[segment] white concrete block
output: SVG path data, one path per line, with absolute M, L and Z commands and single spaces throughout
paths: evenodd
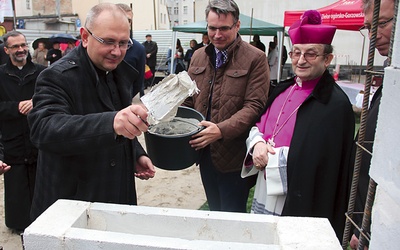
M 317 218 L 278 217 L 272 216 L 238 213 L 216 212 L 192 210 L 135 206 L 60 200 L 54 204 L 31 225 L 27 229 L 24 234 L 25 250 L 46 249 L 123 249 L 248 249 L 266 249 L 273 250 L 286 249 L 340 249 L 340 245 L 327 219 Z
M 370 245 L 370 249 L 397 249 L 400 244 L 400 226 L 400 205 L 397 200 L 393 199 L 390 193 L 388 193 L 378 185 L 376 192 L 376 196 L 372 212 L 372 221 L 371 230 L 372 232 Z
M 386 67 L 385 72 L 384 85 L 378 118 L 377 126 L 373 151 L 373 156 L 371 162 L 370 176 L 381 186 L 379 187 L 383 189 L 395 200 L 400 201 L 400 156 L 398 146 L 400 139 L 399 127 L 400 121 L 399 111 L 400 109 L 399 95 L 400 91 L 400 70 L 392 67 Z

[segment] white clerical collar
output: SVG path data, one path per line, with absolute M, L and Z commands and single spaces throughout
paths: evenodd
M 298 77 L 296 77 L 296 84 L 300 87 L 302 87 L 302 80 Z

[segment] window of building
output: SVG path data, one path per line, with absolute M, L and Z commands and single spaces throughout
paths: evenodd
M 188 14 L 188 6 L 183 6 L 183 14 Z
M 174 15 L 179 15 L 179 8 L 178 7 L 174 7 Z
M 188 20 L 183 20 L 183 24 L 187 24 L 188 22 Z
M 172 14 L 171 9 L 171 7 L 167 7 L 167 11 L 170 16 Z
M 30 0 L 26 0 L 26 9 L 29 10 L 30 8 Z

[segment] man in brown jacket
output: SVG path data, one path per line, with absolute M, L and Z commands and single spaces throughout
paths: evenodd
M 219 211 L 246 212 L 246 204 L 250 187 L 247 180 L 241 178 L 240 173 L 242 164 L 246 151 L 245 141 L 252 125 L 256 122 L 266 102 L 269 86 L 269 68 L 265 53 L 242 40 L 238 32 L 240 28 L 239 11 L 237 4 L 232 0 L 225 0 L 221 1 L 211 0 L 206 9 L 207 29 L 211 44 L 195 51 L 189 71 L 189 75 L 197 83 L 200 93 L 186 100 L 184 105 L 194 108 L 203 114 L 207 119 L 200 124 L 206 128 L 194 136 L 190 143 L 192 147 L 203 150 L 200 162 L 200 171 L 210 210 Z

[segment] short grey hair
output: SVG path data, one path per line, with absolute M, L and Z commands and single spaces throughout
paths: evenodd
M 365 13 L 370 10 L 373 4 L 373 0 L 362 0 L 362 4 L 361 6 L 363 10 L 364 14 Z
M 22 35 L 25 39 L 26 42 L 26 38 L 24 34 L 18 31 L 16 31 L 14 30 L 9 32 L 4 35 L 3 36 L 4 46 L 7 47 L 8 47 L 8 38 L 11 37 L 15 37 L 20 36 Z
M 234 0 L 210 0 L 209 3 L 206 8 L 205 12 L 206 16 L 206 21 L 210 12 L 211 11 L 215 12 L 219 16 L 222 14 L 226 15 L 230 13 L 232 14 L 234 22 L 236 23 L 239 19 L 240 12 L 238 6 Z
M 117 3 L 119 4 L 115 4 L 123 10 L 123 11 L 128 12 L 132 12 L 132 10 L 130 6 L 126 4 L 122 3 Z

